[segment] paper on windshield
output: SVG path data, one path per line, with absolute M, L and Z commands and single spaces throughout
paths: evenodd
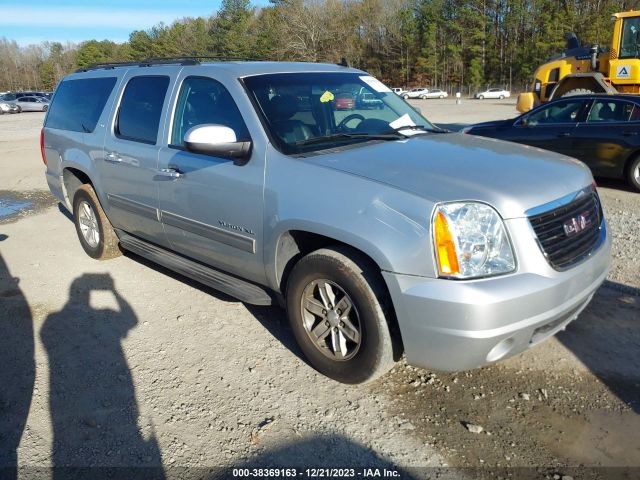
M 405 114 L 389 124 L 389 126 L 394 129 L 398 129 L 404 127 L 416 126 L 415 125 L 415 124 L 412 120 L 408 114 Z
M 385 93 L 391 92 L 391 90 L 381 82 L 373 77 L 369 76 L 360 76 L 359 78 L 368 85 L 376 91 L 376 92 Z

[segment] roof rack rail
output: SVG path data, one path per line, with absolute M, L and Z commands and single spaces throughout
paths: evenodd
M 148 67 L 162 65 L 196 65 L 200 64 L 202 60 L 229 61 L 260 61 L 265 59 L 250 58 L 246 57 L 222 56 L 216 56 L 200 55 L 198 56 L 161 57 L 155 58 L 150 58 L 142 61 L 120 62 L 114 62 L 98 63 L 85 67 L 76 70 L 76 73 L 84 72 L 101 69 L 112 69 L 120 67 Z

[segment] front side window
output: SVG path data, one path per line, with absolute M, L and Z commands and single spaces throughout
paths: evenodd
M 400 127 L 423 127 L 423 132 L 435 128 L 408 104 L 380 82 L 363 73 L 284 73 L 259 75 L 245 78 L 244 83 L 266 121 L 266 126 L 278 147 L 286 154 L 296 154 L 366 141 L 387 134 Z
M 222 84 L 210 78 L 202 77 L 188 77 L 183 82 L 177 102 L 172 131 L 171 142 L 172 146 L 183 146 L 184 137 L 188 130 L 196 126 L 206 124 L 213 124 L 226 126 L 234 130 L 237 139 L 241 141 L 249 138 L 249 134 L 242 117 L 231 95 Z
M 128 83 L 124 91 L 116 121 L 115 130 L 116 136 L 128 140 L 152 144 L 156 143 L 163 105 L 169 83 L 169 76 L 138 76 L 132 78 Z
M 637 111 L 634 115 L 634 110 L 638 110 L 636 106 L 632 103 L 620 101 L 608 100 L 597 100 L 594 103 L 590 111 L 587 121 L 590 123 L 625 122 L 630 121 L 630 119 L 637 117 L 638 113 Z
M 533 126 L 537 125 L 554 124 L 574 123 L 580 121 L 580 118 L 583 117 L 585 110 L 589 103 L 589 100 L 580 99 L 557 102 L 546 106 L 532 113 L 526 117 L 527 125 Z
M 630 18 L 623 19 L 622 36 L 619 58 L 623 59 L 626 58 L 635 58 L 640 57 L 640 17 L 634 17 Z

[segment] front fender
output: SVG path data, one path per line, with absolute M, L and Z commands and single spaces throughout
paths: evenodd
M 432 277 L 435 273 L 431 243 L 430 225 L 433 203 L 420 197 L 362 177 L 309 163 L 302 159 L 281 156 L 270 160 L 268 165 L 265 192 L 265 246 L 266 274 L 271 287 L 279 291 L 277 260 L 280 237 L 291 231 L 301 231 L 329 237 L 361 251 L 367 255 L 384 271 Z

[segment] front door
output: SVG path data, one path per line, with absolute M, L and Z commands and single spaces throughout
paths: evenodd
M 173 250 L 224 271 L 238 274 L 256 282 L 264 281 L 265 273 L 262 259 L 264 154 L 254 148 L 250 159 L 245 165 L 236 165 L 233 160 L 190 152 L 185 149 L 183 139 L 188 130 L 198 125 L 213 124 L 228 126 L 235 131 L 237 139 L 250 140 L 249 133 L 238 108 L 227 88 L 221 82 L 209 77 L 184 75 L 178 81 L 180 86 L 172 103 L 175 107 L 167 144 L 160 151 L 159 168 L 177 172 L 181 176 L 159 182 L 159 203 L 162 220 L 168 240 Z
M 124 79 L 124 90 L 119 104 L 114 111 L 111 131 L 107 133 L 102 159 L 97 163 L 103 183 L 103 188 L 107 195 L 108 216 L 115 227 L 158 244 L 166 246 L 166 239 L 158 214 L 158 189 L 156 180 L 158 159 L 158 139 L 163 109 L 172 78 L 165 69 L 148 68 L 143 75 L 127 75 Z
M 640 145 L 640 109 L 635 103 L 621 100 L 606 98 L 595 100 L 586 121 L 580 124 L 576 130 L 574 145 L 576 158 L 585 162 L 592 170 L 594 175 L 615 176 L 622 175 L 625 163 L 630 154 L 638 149 Z

